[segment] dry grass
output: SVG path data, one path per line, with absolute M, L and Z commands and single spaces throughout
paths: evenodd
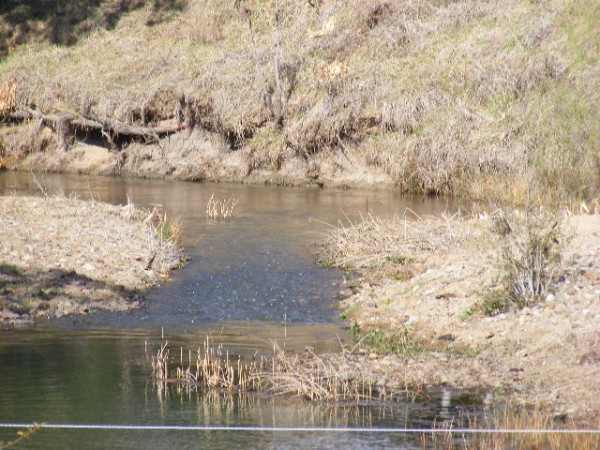
M 221 200 L 215 198 L 213 193 L 207 203 L 206 212 L 206 216 L 211 219 L 229 219 L 233 217 L 233 214 L 238 202 L 237 198 L 233 195 L 230 196 Z
M 132 123 L 161 122 L 183 114 L 188 123 L 222 136 L 232 151 L 244 148 L 248 170 L 279 170 L 289 159 L 298 158 L 308 164 L 333 152 L 352 152 L 363 169 L 386 172 L 403 190 L 489 197 L 506 178 L 513 186 L 526 184 L 541 193 L 553 191 L 552 200 L 596 195 L 600 186 L 597 152 L 599 134 L 595 119 L 600 113 L 598 64 L 600 60 L 600 37 L 595 27 L 600 5 L 582 0 L 549 0 L 544 2 L 416 1 L 410 3 L 356 0 L 316 5 L 294 0 L 279 1 L 279 22 L 275 22 L 275 3 L 249 0 L 242 3 L 189 0 L 183 14 L 176 9 L 159 21 L 151 20 L 152 8 L 134 8 L 129 1 L 112 31 L 98 29 L 72 47 L 37 44 L 17 47 L 0 65 L 0 77 L 15 76 L 18 84 L 17 106 L 33 105 L 47 112 L 69 109 L 82 113 L 87 106 L 100 118 L 106 115 Z M 523 191 L 510 194 L 511 201 L 523 202 Z
M 185 261 L 180 243 L 183 228 L 180 220 L 173 220 L 168 217 L 166 212 L 155 207 L 150 211 L 136 207 L 128 197 L 128 203 L 121 208 L 121 215 L 129 219 L 133 219 L 141 221 L 146 228 L 147 232 L 147 237 L 148 249 L 153 255 L 145 268 L 150 270 L 153 266 L 165 268 L 168 270 L 180 267 Z
M 161 389 L 165 391 L 168 383 L 183 386 L 199 386 L 229 392 L 266 392 L 316 401 L 361 403 L 362 401 L 386 398 L 390 392 L 385 390 L 378 390 L 373 380 L 364 378 L 346 367 L 348 360 L 356 349 L 342 352 L 341 357 L 322 357 L 309 351 L 303 355 L 288 356 L 274 341 L 272 355 L 268 357 L 262 356 L 248 360 L 230 356 L 226 350 L 219 346 L 214 347 L 208 335 L 203 345 L 194 352 L 180 348 L 178 358 L 170 357 L 170 348 L 168 342 L 163 338 L 157 352 L 151 355 L 146 345 L 146 355 L 151 364 L 153 377 L 157 382 L 162 383 Z
M 430 448 L 433 444 L 434 448 L 451 449 L 479 449 L 498 450 L 510 448 L 537 450 L 592 450 L 600 447 L 600 434 L 597 427 L 589 426 L 583 427 L 579 424 L 561 417 L 552 417 L 536 409 L 531 410 L 505 407 L 499 412 L 495 409 L 489 416 L 472 420 L 470 427 L 478 429 L 489 429 L 489 433 L 459 435 L 455 433 L 434 433 L 422 436 L 421 440 L 423 447 Z M 496 434 L 493 430 L 499 430 Z
M 17 86 L 16 82 L 16 78 L 13 76 L 3 80 L 0 84 L 0 117 L 6 116 L 14 109 L 17 104 L 17 99 L 16 90 Z
M 271 370 L 263 370 L 258 376 L 268 391 L 281 395 L 290 395 L 314 401 L 343 402 L 358 402 L 375 399 L 380 396 L 379 392 L 375 389 L 373 381 L 351 376 L 341 370 L 343 363 L 335 359 L 326 359 L 312 353 L 307 357 L 296 356 L 291 358 L 287 357 L 284 352 L 278 352 L 271 362 Z
M 407 264 L 420 260 L 423 256 L 433 252 L 446 250 L 478 236 L 482 231 L 475 221 L 467 219 L 459 214 L 421 217 L 407 209 L 402 216 L 396 216 L 390 219 L 384 219 L 370 215 L 364 216 L 356 223 L 341 224 L 327 236 L 323 253 L 326 259 L 342 267 L 370 267 L 392 262 L 399 264 Z

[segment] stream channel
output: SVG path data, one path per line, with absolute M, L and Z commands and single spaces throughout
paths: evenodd
M 370 213 L 382 215 L 401 214 L 408 208 L 419 214 L 437 214 L 449 207 L 443 200 L 404 197 L 391 190 L 341 190 L 196 183 L 62 175 L 37 175 L 38 183 L 30 173 L 0 173 L 0 195 L 40 195 L 39 182 L 49 195 L 61 194 L 125 205 L 128 199 L 141 208 L 163 207 L 171 217 L 180 218 L 183 226 L 183 245 L 190 261 L 164 285 L 148 293 L 142 308 L 126 314 L 107 313 L 62 318 L 26 328 L 0 331 L 0 422 L 21 422 L 259 427 L 267 430 L 212 430 L 208 431 L 84 429 L 43 429 L 15 448 L 278 448 L 422 448 L 416 435 L 407 433 L 354 431 L 350 428 L 429 428 L 449 423 L 457 426 L 483 410 L 480 396 L 448 392 L 391 404 L 331 405 L 259 395 L 229 395 L 211 391 L 178 392 L 174 385 L 168 392 L 159 392 L 152 381 L 144 346 L 158 348 L 162 329 L 172 348 L 198 349 L 210 334 L 213 345 L 221 345 L 232 354 L 250 356 L 271 351 L 274 341 L 291 353 L 313 348 L 315 352 L 339 351 L 341 343 L 351 344 L 352 338 L 334 305 L 343 284 L 343 273 L 316 265 L 317 243 L 329 226 Z M 206 219 L 207 200 L 213 195 L 222 199 L 233 195 L 239 200 L 232 219 L 224 221 Z M 273 431 L 273 427 L 344 428 L 348 431 Z M 13 439 L 17 429 L 0 429 L 0 442 Z

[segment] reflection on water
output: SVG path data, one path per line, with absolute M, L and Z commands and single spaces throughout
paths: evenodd
M 0 421 L 32 421 L 57 423 L 214 425 L 229 426 L 348 428 L 357 427 L 398 428 L 429 428 L 436 418 L 440 427 L 446 422 L 458 426 L 471 414 L 478 401 L 472 397 L 458 396 L 454 398 L 420 395 L 403 402 L 389 404 L 337 405 L 304 402 L 298 399 L 279 399 L 258 395 L 236 395 L 199 389 L 184 389 L 170 384 L 167 392 L 159 390 L 150 379 L 143 342 L 157 340 L 154 331 L 93 329 L 64 331 L 51 327 L 36 327 L 28 331 L 13 330 L 2 332 L 0 344 L 0 385 L 2 392 L 0 403 Z M 418 448 L 417 436 L 393 433 L 367 434 L 349 431 L 345 433 L 289 432 L 157 431 L 115 430 L 41 430 L 24 448 L 332 448 Z M 14 430 L 0 430 L 0 440 L 6 440 Z M 195 342 L 193 338 L 186 336 L 190 345 Z M 196 345 L 201 345 L 201 338 L 198 334 Z
M 339 350 L 341 343 L 350 339 L 332 306 L 342 283 L 340 272 L 315 265 L 314 244 L 331 223 L 359 218 L 360 214 L 401 214 L 407 207 L 420 214 L 439 213 L 447 204 L 427 199 L 407 199 L 390 190 L 353 191 L 205 184 L 108 178 L 38 175 L 39 182 L 48 194 L 63 194 L 123 204 L 130 200 L 141 207 L 163 206 L 171 216 L 180 217 L 184 228 L 183 243 L 192 260 L 165 285 L 149 293 L 143 307 L 129 314 L 99 314 L 65 319 L 27 329 L 0 332 L 0 422 L 109 423 L 258 426 L 380 427 L 431 426 L 432 419 L 456 421 L 457 414 L 478 407 L 473 398 L 454 400 L 427 398 L 391 405 L 329 406 L 253 396 L 230 396 L 199 391 L 175 392 L 161 396 L 149 379 L 150 368 L 144 350 L 144 342 L 156 343 L 164 328 L 172 347 L 197 348 L 209 333 L 215 345 L 222 345 L 235 354 L 247 355 L 269 351 L 275 340 L 290 352 L 302 352 L 307 345 L 319 352 Z M 41 430 L 25 448 L 398 448 L 418 447 L 414 436 L 395 434 L 242 432 L 108 431 Z M 38 184 L 29 173 L 0 173 L 0 194 L 40 194 Z M 221 199 L 234 194 L 239 201 L 232 221 L 212 221 L 205 217 L 206 204 L 212 194 Z M 15 433 L 0 429 L 0 441 Z

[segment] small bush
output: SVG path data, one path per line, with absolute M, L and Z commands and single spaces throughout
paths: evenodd
M 487 316 L 491 316 L 503 313 L 509 311 L 512 300 L 505 290 L 500 289 L 498 290 L 492 290 L 486 293 L 484 296 L 480 306 L 483 313 Z
M 568 238 L 561 229 L 559 222 L 553 214 L 540 209 L 536 211 L 527 211 L 521 215 L 515 213 L 509 216 L 502 214 L 496 221 L 496 232 L 500 237 L 501 241 L 500 260 L 500 290 L 489 292 L 483 299 L 482 307 L 485 314 L 491 315 L 506 311 L 512 306 L 519 308 L 536 304 L 554 290 L 556 284 L 563 274 L 562 257 L 562 251 Z

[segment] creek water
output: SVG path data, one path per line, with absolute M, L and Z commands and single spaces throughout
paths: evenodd
M 333 304 L 344 282 L 341 272 L 315 265 L 315 245 L 329 226 L 370 213 L 385 215 L 403 212 L 407 207 L 419 214 L 435 214 L 454 206 L 438 200 L 404 197 L 391 190 L 330 190 L 176 182 L 82 176 L 0 173 L 0 195 L 40 195 L 40 187 L 49 194 L 74 195 L 119 204 L 131 202 L 146 209 L 159 205 L 183 223 L 183 245 L 191 260 L 164 285 L 148 293 L 141 308 L 126 314 L 107 313 L 49 321 L 27 328 L 0 332 L 0 422 L 28 422 L 122 424 L 158 424 L 279 427 L 345 427 L 349 432 L 83 430 L 43 429 L 20 448 L 333 448 L 420 448 L 416 436 L 399 433 L 360 433 L 349 430 L 353 427 L 393 428 L 416 427 L 431 428 L 433 421 L 456 424 L 481 410 L 481 398 L 475 395 L 445 393 L 392 404 L 328 405 L 259 396 L 229 395 L 201 391 L 158 391 L 152 382 L 144 347 L 156 348 L 163 332 L 173 346 L 194 349 L 201 347 L 207 336 L 233 354 L 248 355 L 271 350 L 274 341 L 291 352 L 302 352 L 308 345 L 319 352 L 340 350 L 341 342 L 352 340 Z M 206 219 L 205 208 L 211 195 L 221 199 L 235 196 L 238 202 L 233 219 L 222 221 Z M 10 439 L 16 431 L 0 428 L 0 441 Z

